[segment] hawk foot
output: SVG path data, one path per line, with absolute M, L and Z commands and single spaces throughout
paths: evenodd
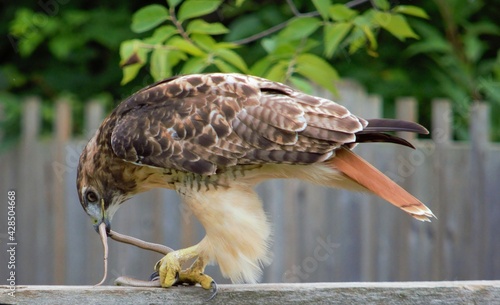
M 204 259 L 198 256 L 197 246 L 187 248 L 175 251 L 169 253 L 155 264 L 155 269 L 159 274 L 160 283 L 162 287 L 170 287 L 174 285 L 186 284 L 187 285 L 193 285 L 200 284 L 205 289 L 213 289 L 217 286 L 211 277 L 203 273 L 206 265 Z M 181 270 L 182 264 L 193 257 L 198 257 L 189 269 Z
M 181 271 L 180 273 L 176 284 L 194 285 L 199 284 L 205 289 L 213 289 L 216 285 L 213 279 L 209 276 L 203 273 L 198 270 L 194 270 L 190 268 L 189 269 Z

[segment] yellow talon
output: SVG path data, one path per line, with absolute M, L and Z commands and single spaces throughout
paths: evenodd
M 166 256 L 156 263 L 155 270 L 159 272 L 161 286 L 166 288 L 176 284 L 187 284 L 191 285 L 200 284 L 205 289 L 212 289 L 214 284 L 213 278 L 203 273 L 207 262 L 203 258 L 198 255 L 197 245 L 188 248 L 175 251 L 167 254 Z M 183 264 L 190 259 L 197 257 L 197 258 L 190 268 L 184 270 L 180 270 Z

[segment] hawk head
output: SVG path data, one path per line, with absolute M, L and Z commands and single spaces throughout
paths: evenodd
M 96 134 L 88 143 L 81 154 L 77 171 L 77 189 L 80 202 L 84 210 L 92 219 L 94 228 L 98 232 L 98 228 L 101 223 L 106 224 L 106 230 L 109 232 L 111 224 L 111 220 L 121 203 L 133 195 L 135 187 L 135 182 L 129 183 L 127 179 L 123 179 L 125 169 L 122 164 L 121 160 L 116 160 L 112 153 L 107 152 L 110 148 L 99 140 L 99 130 Z

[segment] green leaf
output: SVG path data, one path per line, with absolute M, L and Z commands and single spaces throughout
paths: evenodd
M 205 21 L 201 19 L 195 19 L 188 24 L 187 28 L 187 32 L 192 33 L 207 34 L 216 35 L 228 33 L 229 31 L 223 24 L 216 22 L 218 23 L 208 23 Z
M 165 25 L 160 27 L 155 30 L 152 36 L 144 39 L 143 42 L 149 44 L 155 44 L 162 43 L 177 33 L 177 29 L 173 26 L 169 25 Z
M 339 79 L 338 73 L 328 62 L 314 54 L 306 53 L 298 56 L 296 60 L 297 63 L 296 68 L 296 72 L 301 75 L 317 83 L 323 87 L 327 89 L 333 93 L 336 93 L 336 89 L 334 85 L 334 81 Z
M 374 19 L 376 23 L 389 32 L 394 36 L 403 42 L 407 38 L 420 38 L 411 28 L 408 24 L 405 18 L 401 15 L 396 15 L 385 12 L 376 11 L 374 15 Z
M 173 50 L 167 53 L 167 60 L 168 64 L 172 67 L 176 66 L 179 62 L 184 61 L 186 61 L 188 57 L 187 56 L 185 53 L 177 50 Z
M 178 21 L 183 21 L 187 19 L 193 18 L 209 14 L 215 11 L 219 7 L 223 0 L 187 0 L 182 3 L 179 9 L 178 16 Z
M 152 52 L 150 60 L 150 72 L 156 82 L 157 81 L 163 79 L 171 75 L 171 66 L 168 65 L 167 58 L 168 51 L 164 49 L 158 48 Z
M 308 40 L 307 38 L 304 44 L 303 42 L 303 46 L 301 50 L 304 53 L 306 53 L 318 47 L 318 46 L 322 46 L 323 43 L 324 42 L 316 39 L 310 38 Z
M 231 65 L 220 59 L 214 59 L 214 63 L 215 65 L 221 72 L 226 73 L 236 73 L 240 72 L 240 71 Z
M 9 29 L 9 34 L 13 35 L 20 38 L 21 37 L 30 34 L 30 26 L 32 26 L 32 20 L 34 20 L 37 15 L 31 9 L 21 8 L 16 11 L 14 19 L 10 22 Z
M 217 44 L 216 42 L 211 36 L 202 34 L 193 34 L 191 37 L 194 43 L 196 44 L 202 49 L 208 52 L 210 52 L 216 49 Z
M 237 7 L 241 7 L 246 0 L 236 0 L 235 5 Z
M 432 52 L 441 53 L 451 53 L 453 50 L 450 44 L 443 40 L 425 40 L 427 41 L 418 42 L 411 44 L 404 52 L 405 55 L 409 57 L 419 54 L 434 53 Z
M 281 58 L 289 58 L 293 56 L 296 53 L 297 49 L 297 45 L 294 43 L 279 43 L 273 53 L 273 55 L 274 55 Z
M 272 54 L 276 48 L 278 43 L 277 42 L 275 38 L 265 38 L 261 40 L 261 44 L 264 49 L 268 54 Z
M 370 47 L 372 50 L 377 49 L 378 45 L 377 41 L 373 32 L 371 28 L 370 27 L 365 25 L 365 26 L 360 27 L 363 32 L 370 43 Z
M 358 12 L 349 8 L 342 4 L 335 4 L 330 6 L 328 12 L 331 18 L 336 21 L 345 21 L 350 20 L 359 14 L 358 13 Z
M 129 82 L 135 78 L 141 67 L 145 65 L 147 54 L 151 51 L 140 47 L 142 43 L 139 39 L 123 41 L 120 47 L 120 59 L 121 57 L 120 65 L 123 66 L 123 77 L 120 83 L 123 85 Z
M 44 35 L 43 35 L 39 32 L 34 32 L 29 35 L 20 39 L 18 43 L 19 53 L 20 53 L 22 57 L 26 57 L 32 54 L 35 50 L 45 39 Z
M 122 69 L 123 73 L 123 75 L 122 79 L 120 83 L 121 85 L 125 85 L 126 84 L 135 78 L 140 70 L 140 68 L 145 64 L 134 64 L 125 67 Z
M 174 36 L 167 42 L 167 46 L 171 46 L 176 48 L 179 50 L 194 56 L 203 56 L 206 54 L 202 50 L 192 43 L 184 39 L 179 36 Z
M 79 48 L 82 43 L 81 37 L 76 35 L 63 34 L 56 36 L 50 40 L 49 44 L 49 48 L 52 54 L 56 56 L 57 58 L 62 59 L 66 58 L 73 50 Z
M 87 22 L 89 22 L 89 20 L 92 14 L 90 11 L 86 10 L 85 11 L 81 10 L 70 10 L 66 11 L 65 9 L 63 16 L 62 16 L 66 23 L 67 22 L 69 25 L 74 26 L 78 26 L 83 25 Z
M 287 70 L 288 70 L 289 63 L 290 62 L 282 60 L 284 61 L 280 61 L 272 67 L 264 77 L 268 79 L 273 81 L 284 82 L 285 80 Z
M 171 7 L 175 7 L 183 0 L 167 0 L 167 2 L 170 8 Z
M 471 63 L 476 63 L 481 57 L 487 49 L 487 45 L 482 41 L 480 40 L 478 36 L 469 34 L 470 33 L 466 33 L 462 38 L 464 47 L 464 51 L 467 58 Z
M 452 45 L 449 42 L 438 29 L 434 27 L 429 24 L 415 22 L 415 28 L 423 39 L 419 41 L 413 43 L 404 51 L 404 55 L 411 57 L 417 54 L 434 53 L 453 54 L 454 52 Z
M 331 4 L 331 1 L 329 0 L 312 0 L 313 3 L 317 10 L 320 14 L 323 19 L 326 20 L 328 19 L 328 11 Z
M 211 63 L 208 63 L 206 56 L 202 57 L 193 57 L 186 61 L 183 66 L 180 73 L 183 74 L 187 74 L 200 73 Z
M 390 3 L 386 0 L 372 0 L 375 6 L 376 7 L 382 10 L 386 11 L 390 9 Z
M 230 23 L 230 32 L 226 35 L 224 40 L 229 41 L 235 41 L 246 38 L 263 31 L 267 28 L 264 26 L 262 21 L 257 14 L 248 14 L 246 15 L 242 15 L 237 18 Z
M 492 35 L 500 35 L 500 29 L 498 26 L 491 22 L 486 21 L 482 22 L 483 21 L 479 21 L 473 24 L 467 24 L 466 29 L 467 33 L 469 33 L 477 35 L 487 34 Z
M 324 33 L 325 49 L 325 55 L 330 58 L 335 52 L 337 50 L 338 46 L 343 39 L 347 36 L 352 27 L 352 23 L 340 22 L 332 24 L 326 24 Z
M 274 61 L 272 60 L 271 56 L 266 56 L 259 60 L 252 66 L 250 70 L 250 74 L 253 75 L 264 77 L 266 72 L 267 72 L 272 65 Z
M 165 21 L 169 19 L 169 15 L 168 11 L 164 6 L 156 4 L 152 4 L 142 8 L 135 13 L 132 17 L 132 23 L 131 28 L 133 32 L 137 33 L 141 33 L 149 30 L 155 27 Z
M 142 48 L 141 49 L 142 41 L 137 39 L 129 40 L 123 42 L 120 46 L 120 59 L 121 57 L 120 65 L 125 65 L 133 56 L 137 58 L 134 63 L 137 62 L 145 62 L 146 57 L 149 52 L 150 51 L 146 49 Z
M 279 33 L 279 37 L 287 41 L 296 40 L 301 39 L 310 35 L 316 31 L 321 24 L 321 22 L 319 19 L 312 17 L 303 17 L 301 18 L 295 18 Z
M 425 11 L 422 8 L 414 6 L 408 5 L 397 5 L 392 11 L 395 13 L 400 13 L 413 16 L 422 18 L 427 19 L 429 19 L 429 17 Z
M 48 33 L 53 32 L 47 28 L 56 26 L 56 28 L 60 28 L 60 23 L 55 21 L 51 23 L 50 21 L 56 18 L 42 19 L 40 17 L 46 18 L 46 16 L 40 13 L 35 13 L 29 9 L 20 8 L 20 9 L 16 11 L 16 17 L 10 22 L 9 35 L 7 36 L 15 50 L 18 50 L 21 56 L 25 57 L 31 55 L 39 45 L 45 41 Z M 43 25 L 34 24 L 34 20 L 46 20 L 48 21 Z M 12 39 L 17 37 L 17 43 Z
M 173 50 L 168 50 L 161 48 L 156 48 L 152 53 L 150 62 L 151 74 L 156 81 L 164 79 L 168 77 L 172 76 L 172 68 L 176 65 L 182 60 L 186 60 L 187 58 L 184 52 Z
M 308 94 L 312 94 L 314 93 L 314 89 L 311 82 L 306 80 L 301 77 L 292 76 L 291 78 L 290 76 L 290 81 L 293 85 L 296 88 Z
M 355 26 L 361 28 L 366 26 L 371 27 L 378 27 L 378 24 L 377 24 L 373 21 L 375 17 L 374 16 L 376 10 L 372 9 L 369 9 L 366 11 L 361 15 L 356 16 L 352 21 Z
M 214 49 L 234 49 L 239 48 L 239 46 L 231 42 L 218 42 L 214 47 Z
M 229 63 L 240 70 L 240 72 L 248 73 L 248 68 L 244 60 L 235 52 L 231 50 L 225 49 L 218 49 L 214 52 L 216 56 L 217 56 Z
M 354 27 L 354 28 L 347 39 L 349 42 L 349 54 L 353 54 L 359 49 L 365 45 L 367 40 L 366 36 L 360 27 L 358 26 L 359 27 Z

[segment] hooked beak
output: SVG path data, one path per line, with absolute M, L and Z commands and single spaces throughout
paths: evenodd
M 104 223 L 106 232 L 108 235 L 111 229 L 111 225 L 104 207 L 104 199 L 101 199 L 101 212 L 102 218 L 93 225 L 94 228 L 97 233 L 100 234 L 100 229 L 102 223 L 103 225 Z

